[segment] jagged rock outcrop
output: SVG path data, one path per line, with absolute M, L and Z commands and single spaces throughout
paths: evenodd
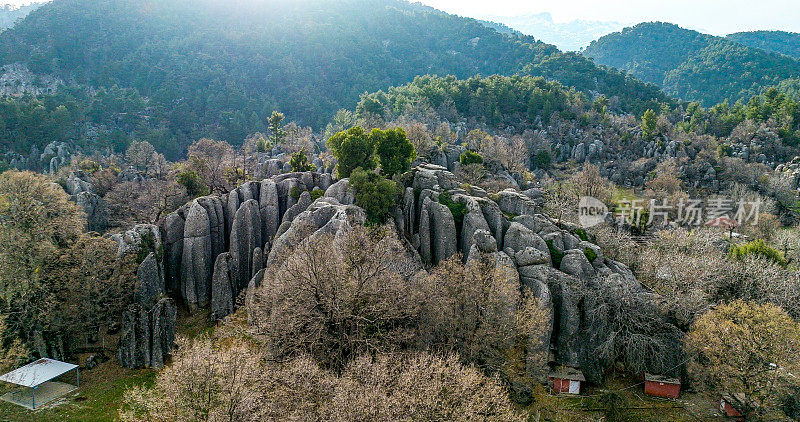
M 219 289 L 220 294 L 232 297 L 234 302 L 239 293 L 246 288 L 253 275 L 266 265 L 265 258 L 276 238 L 285 232 L 292 221 L 311 205 L 311 192 L 318 189 L 320 193 L 332 187 L 331 175 L 317 172 L 279 173 L 269 179 L 244 183 L 226 195 L 220 196 L 215 195 L 197 198 L 167 216 L 160 228 L 164 238 L 163 255 L 163 275 L 165 292 L 182 301 L 194 312 L 215 303 L 214 279 L 216 271 L 215 264 L 223 253 L 228 253 L 227 264 L 230 281 L 234 287 L 230 295 Z M 346 182 L 338 185 L 343 189 L 344 196 L 348 196 Z M 227 303 L 226 297 L 220 301 Z
M 345 178 L 338 181 L 326 189 L 324 196 L 336 199 L 340 204 L 347 205 L 352 205 L 354 202 L 354 194 L 350 190 L 348 184 L 350 180 Z
M 276 183 L 272 180 L 266 179 L 261 182 L 260 191 L 259 206 L 261 215 L 262 227 L 262 239 L 266 242 L 274 238 L 281 220 L 279 213 L 279 204 L 278 193 Z
M 144 259 L 148 253 L 153 252 L 160 256 L 162 249 L 162 244 L 160 231 L 157 226 L 149 224 L 141 224 L 123 233 L 112 235 L 110 238 L 118 243 L 117 256 L 121 257 L 127 255 L 135 255 Z
M 137 270 L 137 280 L 134 291 L 134 302 L 146 309 L 152 308 L 159 299 L 165 292 L 163 273 L 163 269 L 154 252 L 150 252 L 144 260 L 142 261 Z
M 461 246 L 461 252 L 464 258 L 466 259 L 474 242 L 474 234 L 480 230 L 489 232 L 490 228 L 484 216 L 480 206 L 476 200 L 466 195 L 456 195 L 455 200 L 466 206 L 467 211 L 463 218 L 460 239 L 462 239 Z
M 152 326 L 151 341 L 151 351 L 150 366 L 157 369 L 163 367 L 164 363 L 175 347 L 175 338 L 177 314 L 177 308 L 175 302 L 170 298 L 162 298 L 154 307 L 150 313 Z
M 262 248 L 257 247 L 253 251 L 252 259 L 251 261 L 252 265 L 251 270 L 251 274 L 255 274 L 264 268 L 264 260 L 265 262 L 264 254 Z
M 75 198 L 77 206 L 83 210 L 86 215 L 86 231 L 104 232 L 108 227 L 108 215 L 105 201 L 98 195 L 94 193 L 86 191 L 84 191 L 77 194 Z
M 454 255 L 457 251 L 457 236 L 454 218 L 449 208 L 441 203 L 430 201 L 428 204 L 428 211 L 430 222 L 431 251 L 434 265 L 439 263 Z
M 219 320 L 234 312 L 234 304 L 238 286 L 234 284 L 231 268 L 231 254 L 226 252 L 217 256 L 214 267 L 212 282 L 212 292 L 211 315 L 212 319 Z
M 151 358 L 151 342 L 150 320 L 148 312 L 140 306 L 133 304 L 128 307 L 127 311 L 123 314 L 122 327 L 117 353 L 117 357 L 121 366 L 129 368 L 141 368 L 150 366 Z
M 516 191 L 507 189 L 498 193 L 497 204 L 503 213 L 513 215 L 536 215 L 541 209 L 541 204 L 538 204 L 528 196 Z
M 267 259 L 266 268 L 270 268 L 303 240 L 310 237 L 328 234 L 335 234 L 339 231 L 357 225 L 363 225 L 366 220 L 365 212 L 357 206 L 340 204 L 335 198 L 323 197 L 311 204 L 308 209 L 297 216 L 285 231 L 275 239 Z
M 237 290 L 234 294 L 238 294 L 238 289 L 245 289 L 251 277 L 253 251 L 257 248 L 263 246 L 261 239 L 261 234 L 262 228 L 258 203 L 253 199 L 247 199 L 240 207 L 237 211 L 233 220 L 230 237 L 230 267 L 232 279 L 231 282 L 235 285 Z
M 195 200 L 188 212 L 184 229 L 184 235 L 181 265 L 181 289 L 182 297 L 192 311 L 208 305 L 210 298 L 210 280 L 212 268 L 212 247 L 210 221 L 207 210 Z
M 84 172 L 76 171 L 70 174 L 66 181 L 65 189 L 68 194 L 72 196 L 76 196 L 83 192 L 92 192 L 92 187 L 91 178 L 83 173 Z
M 620 283 L 630 287 L 630 294 L 650 295 L 636 280 L 631 271 L 624 264 L 606 258 L 598 246 L 578 238 L 578 228 L 556 222 L 540 213 L 543 197 L 538 191 L 524 193 L 508 190 L 486 197 L 469 195 L 455 182 L 452 174 L 443 167 L 425 164 L 414 169 L 406 184 L 400 207 L 394 214 L 397 225 L 427 266 L 435 265 L 460 250 L 468 261 L 484 256 L 493 256 L 499 268 L 511 269 L 513 274 L 509 279 L 532 294 L 550 317 L 550 329 L 544 338 L 532 343 L 538 357 L 550 353 L 556 363 L 581 368 L 588 380 L 599 383 L 608 362 L 600 362 L 596 352 L 591 350 L 592 320 L 588 317 L 595 303 L 583 297 L 586 291 L 609 289 Z M 453 214 L 443 200 L 448 197 L 465 206 L 466 210 L 458 231 Z M 545 361 L 532 359 L 527 364 L 541 366 Z M 597 152 L 596 148 L 589 152 L 593 157 Z M 538 368 L 529 367 L 531 374 Z
M 183 252 L 185 218 L 186 208 L 184 207 L 170 214 L 165 219 L 163 228 L 164 254 L 163 260 L 164 262 L 165 288 L 168 294 L 176 295 L 180 295 L 181 283 L 181 263 Z
M 119 345 L 117 351 L 117 359 L 123 367 L 132 368 L 161 368 L 174 347 L 176 317 L 177 319 L 177 309 L 173 300 L 169 298 L 163 298 L 150 309 L 146 309 L 137 304 L 130 305 L 123 316 Z

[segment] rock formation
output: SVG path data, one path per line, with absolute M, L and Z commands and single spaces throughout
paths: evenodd
M 454 182 L 453 175 L 441 166 L 423 164 L 412 170 L 401 204 L 402 209 L 394 213 L 397 225 L 426 265 L 433 266 L 459 251 L 465 255 L 465 260 L 475 259 L 482 254 L 492 254 L 498 266 L 514 270 L 511 280 L 538 299 L 540 306 L 550 315 L 551 331 L 543 340 L 544 349 L 538 352 L 551 352 L 555 363 L 581 368 L 588 380 L 598 383 L 602 378 L 603 366 L 590 346 L 591 324 L 587 318 L 591 301 L 584 300 L 584 294 L 590 287 L 602 289 L 614 283 L 623 283 L 631 287 L 632 294 L 649 295 L 625 265 L 605 257 L 598 246 L 577 237 L 577 227 L 557 223 L 540 213 L 542 202 L 539 192 L 522 193 L 511 190 L 502 191 L 492 199 L 471 195 Z M 462 222 L 455 221 L 454 212 L 463 213 L 443 198 L 449 198 L 466 208 Z

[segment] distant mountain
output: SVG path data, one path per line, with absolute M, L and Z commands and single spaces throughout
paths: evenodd
M 591 42 L 602 36 L 621 30 L 625 25 L 618 22 L 591 21 L 577 20 L 561 23 L 554 22 L 551 13 L 539 13 L 514 16 L 492 16 L 488 20 L 500 23 L 524 34 L 532 36 L 544 42 L 553 44 L 563 51 L 577 51 L 585 47 Z
M 731 40 L 744 45 L 770 52 L 787 55 L 796 58 L 800 58 L 800 33 L 796 33 L 781 31 L 754 31 L 752 32 L 742 32 L 731 34 L 726 37 Z
M 4 5 L 0 5 L 0 32 L 10 27 L 20 19 L 21 19 L 28 15 L 29 13 L 42 5 L 42 3 L 33 3 L 24 6 Z
M 751 47 L 733 40 L 704 34 L 666 23 L 654 22 L 640 24 L 603 37 L 593 42 L 582 53 L 598 63 L 625 71 L 645 81 L 660 85 L 666 93 L 688 101 L 699 101 L 708 106 L 727 100 L 733 102 L 751 97 L 761 92 L 766 87 L 778 84 L 785 79 L 800 76 L 800 61 L 790 57 Z
M 43 5 L 14 27 L 0 34 L 0 64 L 22 63 L 35 74 L 48 75 L 82 86 L 128 89 L 148 99 L 140 112 L 124 114 L 128 121 L 140 115 L 142 122 L 121 133 L 110 128 L 108 136 L 96 136 L 98 140 L 148 134 L 148 141 L 177 155 L 190 141 L 206 136 L 238 143 L 251 132 L 264 129 L 264 119 L 274 108 L 285 112 L 288 118 L 320 129 L 339 108 L 353 108 L 361 94 L 407 83 L 424 74 L 453 75 L 463 79 L 475 75 L 525 73 L 554 79 L 587 92 L 619 97 L 620 107 L 634 112 L 670 100 L 656 87 L 595 64 L 580 55 L 562 53 L 555 47 L 517 33 L 502 34 L 472 19 L 450 15 L 428 7 L 397 0 L 93 0 L 60 0 Z

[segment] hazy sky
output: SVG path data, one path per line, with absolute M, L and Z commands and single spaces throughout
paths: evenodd
M 674 23 L 685 27 L 719 35 L 740 31 L 762 29 L 777 29 L 796 32 L 800 32 L 800 8 L 797 0 L 546 0 L 419 0 L 423 3 L 456 14 L 478 18 L 546 12 L 550 12 L 556 22 L 562 22 L 576 19 L 621 22 L 627 24 L 658 20 Z M 0 4 L 10 3 L 18 5 L 31 3 L 31 0 L 0 0 Z
M 424 4 L 452 13 L 477 18 L 545 12 L 550 12 L 557 23 L 575 19 L 605 21 L 615 21 L 628 24 L 655 20 L 675 23 L 681 26 L 717 35 L 741 31 L 761 29 L 776 29 L 795 32 L 800 32 L 800 5 L 797 0 L 550 0 L 546 1 L 536 0 L 419 0 Z

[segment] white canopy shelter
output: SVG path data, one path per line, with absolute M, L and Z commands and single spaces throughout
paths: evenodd
M 79 384 L 79 366 L 77 365 L 46 358 L 43 358 L 1 376 L 0 381 L 15 384 L 25 388 L 15 390 L 3 395 L 0 399 L 32 409 L 45 404 L 76 389 Z M 55 379 L 75 369 L 76 385 L 53 381 Z

